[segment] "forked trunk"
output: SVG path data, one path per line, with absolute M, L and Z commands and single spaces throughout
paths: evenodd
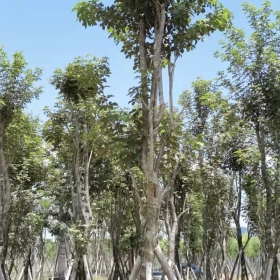
M 240 255 L 241 275 L 241 280 L 245 280 L 248 279 L 248 275 L 246 263 L 245 258 L 244 247 L 242 241 L 242 234 L 240 222 L 241 214 L 241 204 L 242 190 L 241 183 L 242 185 L 241 178 L 241 172 L 239 172 L 239 175 L 237 179 L 236 177 L 236 181 L 237 197 L 238 197 L 237 204 L 236 215 L 235 213 L 234 219 L 236 227 L 236 231 L 238 246 L 239 252 L 241 252 Z M 245 246 L 247 245 L 246 243 Z
M 81 129 L 82 125 L 79 121 L 79 112 L 76 110 L 72 110 L 74 120 L 75 136 L 75 153 L 73 161 L 73 173 L 74 185 L 72 189 L 72 196 L 74 199 L 73 208 L 73 213 L 75 213 L 75 219 L 77 224 L 83 223 L 81 228 L 80 226 L 80 230 L 85 238 L 88 239 L 89 229 L 89 224 L 92 219 L 92 214 L 90 205 L 89 190 L 89 166 L 91 158 L 91 154 L 88 153 L 87 143 L 82 141 L 81 135 L 82 135 Z M 71 275 L 71 280 L 81 280 L 86 279 L 86 274 L 84 262 L 84 257 L 87 253 L 86 248 L 80 246 L 79 242 L 75 242 L 75 259 Z M 87 134 L 87 127 L 84 123 L 84 133 Z
M 154 250 L 157 244 L 158 223 L 162 197 L 162 192 L 159 183 L 159 171 L 162 154 L 156 155 L 156 149 L 158 134 L 158 127 L 161 122 L 163 115 L 164 107 L 162 87 L 162 69 L 161 48 L 163 40 L 164 29 L 166 17 L 165 4 L 161 4 L 159 0 L 154 2 L 156 13 L 154 27 L 155 37 L 153 47 L 152 83 L 149 98 L 145 95 L 148 91 L 147 84 L 147 53 L 145 43 L 146 36 L 145 31 L 145 25 L 144 20 L 140 20 L 139 27 L 139 43 L 140 61 L 141 83 L 144 88 L 142 99 L 143 120 L 142 143 L 142 147 L 141 168 L 146 178 L 147 186 L 146 215 L 145 219 L 146 221 L 143 239 L 141 248 L 142 264 L 140 275 L 141 280 L 152 280 L 152 269 L 154 258 Z

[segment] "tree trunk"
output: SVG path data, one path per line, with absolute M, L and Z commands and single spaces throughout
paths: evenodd
M 274 205 L 273 201 L 272 190 L 270 182 L 267 168 L 266 157 L 265 138 L 265 134 L 263 125 L 258 121 L 256 125 L 256 134 L 257 138 L 258 146 L 261 156 L 261 176 L 266 193 L 266 206 L 265 227 L 266 247 L 268 256 L 266 260 L 265 277 L 268 273 L 270 259 L 274 259 L 275 257 L 272 234 L 273 206 Z
M 83 227 L 80 227 L 80 229 L 85 238 L 88 238 L 88 229 L 89 221 L 92 220 L 92 214 L 90 205 L 89 190 L 89 167 L 91 156 L 91 154 L 89 158 L 88 148 L 86 142 L 82 142 L 81 135 L 81 125 L 79 121 L 79 112 L 76 110 L 72 110 L 75 132 L 74 142 L 75 146 L 75 153 L 73 161 L 73 173 L 74 185 L 72 189 L 72 197 L 74 197 L 73 212 L 76 214 L 74 218 L 77 224 L 79 224 L 81 220 Z M 77 242 L 75 244 L 75 260 L 71 276 L 71 279 L 76 279 L 83 280 L 86 276 L 84 268 L 83 256 L 87 253 L 85 248 L 79 246 Z M 87 134 L 87 127 L 84 123 L 84 133 Z
M 64 280 L 67 271 L 66 256 L 66 250 L 65 237 L 63 233 L 60 237 L 60 245 L 58 249 L 59 250 L 58 257 L 57 266 L 58 276 L 59 280 Z
M 172 263 L 173 264 L 175 264 L 176 248 L 176 237 L 178 233 L 178 220 L 174 203 L 174 192 L 173 194 L 174 189 L 172 185 L 169 194 L 169 198 L 167 202 L 166 215 L 165 220 L 166 228 L 168 236 L 168 256 Z
M 26 258 L 24 270 L 23 276 L 23 280 L 27 280 L 29 279 L 28 270 L 31 266 L 31 255 L 32 251 L 30 246 L 28 254 Z
M 241 280 L 248 280 L 248 275 L 245 258 L 244 251 L 244 247 L 242 241 L 242 233 L 240 224 L 241 206 L 241 197 L 242 193 L 241 182 L 241 175 L 239 172 L 239 177 L 237 181 L 236 179 L 237 196 L 238 198 L 237 203 L 237 207 L 236 212 L 234 216 L 234 221 L 235 221 L 238 246 L 239 252 L 241 252 L 240 254 L 241 274 Z
M 140 280 L 151 280 L 152 278 L 151 271 L 152 273 L 152 266 L 154 258 L 154 249 L 157 243 L 158 225 L 159 215 L 161 200 L 161 193 L 158 185 L 154 184 L 151 181 L 148 186 L 147 205 L 146 226 L 141 250 L 142 254 L 142 258 L 143 262 L 140 275 Z
M 180 246 L 180 234 L 182 226 L 181 218 L 180 220 L 179 218 L 178 225 L 178 229 L 176 233 L 175 240 L 175 265 L 177 265 L 178 269 L 180 272 L 181 274 L 181 268 L 179 252 Z
M 162 83 L 162 78 L 161 73 L 162 69 L 161 52 L 161 48 L 163 37 L 165 21 L 166 17 L 165 12 L 165 5 L 160 5 L 157 1 L 156 6 L 158 17 L 155 18 L 155 36 L 153 49 L 154 49 L 152 80 L 152 84 L 150 96 L 150 103 L 142 106 L 148 106 L 148 120 L 144 120 L 144 122 L 149 121 L 145 124 L 143 126 L 148 133 L 148 148 L 142 142 L 142 169 L 147 181 L 147 196 L 146 219 L 146 223 L 143 241 L 141 249 L 142 258 L 143 262 L 140 275 L 141 280 L 152 280 L 152 265 L 154 258 L 154 249 L 157 243 L 158 223 L 162 198 L 162 193 L 159 184 L 159 180 L 158 176 L 159 172 L 159 163 L 161 159 L 161 155 L 155 156 L 156 147 L 156 143 L 158 135 L 158 126 L 162 119 L 163 108 L 164 104 L 160 104 L 161 111 L 157 112 L 158 105 L 157 102 L 163 99 L 161 87 Z M 145 48 L 145 30 L 142 22 L 140 25 L 139 43 L 141 41 L 139 46 L 140 50 Z M 146 57 L 144 52 L 140 52 L 140 61 L 144 59 L 146 62 Z M 145 154 L 143 158 L 143 153 Z
M 2 261 L 5 261 L 7 253 L 8 248 L 9 236 L 9 212 L 11 205 L 11 193 L 9 176 L 8 171 L 8 165 L 7 167 L 4 151 L 4 142 L 5 124 L 0 119 L 0 196 L 1 194 L 0 201 L 1 199 L 0 206 L 0 239 L 2 239 L 4 244 L 3 245 L 2 255 L 1 257 Z
M 202 184 L 203 191 L 204 191 L 205 200 L 203 211 L 203 252 L 204 256 L 203 261 L 204 266 L 205 278 L 207 280 L 212 280 L 210 265 L 210 261 L 209 252 L 210 248 L 209 243 L 209 226 L 208 222 L 209 208 L 209 202 L 210 204 L 209 197 L 209 191 L 206 185 L 205 184 L 206 180 L 205 179 L 204 165 L 203 160 L 203 153 L 201 149 L 199 152 L 199 158 L 200 172 Z
M 129 252 L 129 258 L 128 262 L 129 272 L 130 274 L 132 270 L 134 265 L 134 252 L 133 247 L 132 247 Z

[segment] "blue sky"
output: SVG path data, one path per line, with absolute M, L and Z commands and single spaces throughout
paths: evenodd
M 76 14 L 71 11 L 77 0 L 50 0 L 46 1 L 30 0 L 10 0 L 1 2 L 0 17 L 0 45 L 4 46 L 6 51 L 10 54 L 22 50 L 31 68 L 38 67 L 44 68 L 41 84 L 45 90 L 38 100 L 33 101 L 28 107 L 27 111 L 44 118 L 42 109 L 46 106 L 52 107 L 56 100 L 57 92 L 48 82 L 55 68 L 63 68 L 77 56 L 84 56 L 90 53 L 98 57 L 108 56 L 110 60 L 110 66 L 112 74 L 108 81 L 109 87 L 107 93 L 113 94 L 120 106 L 127 106 L 129 99 L 127 95 L 128 89 L 136 84 L 132 67 L 132 61 L 126 59 L 120 51 L 120 46 L 116 46 L 112 39 L 108 39 L 108 33 L 99 27 L 92 27 L 85 29 L 76 19 Z M 208 37 L 205 42 L 198 44 L 196 50 L 188 53 L 178 60 L 175 75 L 174 95 L 176 99 L 183 90 L 190 87 L 191 83 L 199 76 L 205 79 L 214 78 L 217 72 L 226 66 L 218 60 L 213 58 L 214 51 L 219 48 L 218 41 L 224 37 L 221 33 L 217 32 Z M 248 28 L 246 18 L 243 14 L 241 8 L 242 0 L 233 0 L 229 1 L 221 0 L 233 13 L 235 27 Z M 249 3 L 261 6 L 263 0 L 256 0 Z M 274 9 L 280 9 L 280 2 L 275 0 Z M 104 4 L 110 4 L 111 0 L 104 0 Z

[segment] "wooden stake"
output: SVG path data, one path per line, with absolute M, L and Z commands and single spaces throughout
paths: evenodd
M 169 265 L 159 245 L 157 245 L 154 251 L 161 265 L 163 270 L 164 270 L 165 274 L 168 278 L 170 280 L 177 280 L 177 279 L 172 269 Z
M 137 280 L 137 277 L 141 267 L 142 261 L 140 256 L 138 256 L 134 265 L 133 269 L 129 278 L 129 280 Z
M 17 280 L 21 280 L 22 277 L 24 272 L 24 266 L 23 266 L 18 278 L 17 279 Z
M 0 263 L 0 280 L 5 280 L 2 267 L 2 263 Z
M 66 275 L 65 280 L 69 280 L 71 274 L 73 263 L 74 263 L 72 259 L 71 262 L 68 268 L 67 274 Z
M 87 259 L 87 256 L 85 255 L 83 255 L 83 259 L 84 265 L 86 269 L 86 279 L 88 280 L 92 280 L 91 271 L 90 271 Z
M 271 278 L 271 274 L 273 262 L 274 261 L 273 258 L 270 258 L 269 261 L 265 277 L 266 280 L 270 280 Z

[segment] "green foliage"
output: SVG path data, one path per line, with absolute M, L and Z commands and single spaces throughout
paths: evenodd
M 261 245 L 260 242 L 259 238 L 255 236 L 250 239 L 245 249 L 245 254 L 246 254 L 248 258 L 255 258 L 259 256 L 260 254 Z M 248 238 L 247 234 L 242 237 L 242 243 L 245 244 Z
M 238 252 L 238 244 L 237 240 L 233 237 L 231 237 L 228 239 L 227 246 L 227 253 L 229 257 L 234 258 L 237 256 Z
M 160 237 L 158 242 L 162 250 L 166 257 L 167 255 L 168 257 L 168 239 L 163 239 L 165 238 Z
M 75 58 L 73 62 L 68 64 L 64 71 L 60 69 L 56 69 L 53 76 L 51 80 L 51 84 L 55 86 L 59 91 L 64 98 L 72 101 L 76 104 L 78 103 L 79 99 L 84 100 L 94 97 L 103 93 L 104 87 L 106 82 L 106 78 L 110 75 L 110 71 L 108 65 L 108 61 L 106 57 L 101 59 L 88 55 L 86 59 L 79 57 Z
M 158 24 L 154 17 L 157 15 L 156 5 L 150 1 L 140 1 L 129 0 L 115 1 L 112 5 L 107 7 L 101 2 L 93 0 L 91 1 L 81 1 L 73 9 L 77 14 L 78 19 L 85 27 L 99 24 L 103 29 L 107 28 L 110 34 L 117 43 L 123 42 L 122 51 L 128 57 L 135 57 L 135 70 L 139 65 L 139 59 L 137 55 L 139 51 L 137 34 L 139 30 L 141 20 L 144 24 L 145 32 L 147 39 L 154 39 L 154 28 Z M 193 49 L 197 43 L 203 36 L 208 35 L 216 30 L 225 30 L 229 25 L 232 14 L 217 0 L 187 1 L 174 2 L 170 1 L 165 1 L 166 19 L 164 39 L 162 43 L 162 55 L 169 58 L 173 54 L 178 57 L 186 50 L 188 51 Z M 147 42 L 146 45 L 149 53 L 153 54 L 153 45 Z M 205 18 L 199 18 L 193 23 L 193 16 L 205 15 Z
M 45 157 L 45 150 L 43 147 L 43 143 L 40 129 L 40 122 L 37 118 L 33 118 L 32 116 L 24 114 L 21 110 L 17 110 L 14 114 L 13 119 L 6 130 L 5 135 L 5 151 L 8 163 L 10 161 L 10 178 L 12 187 L 12 191 L 20 187 L 24 189 L 41 188 L 46 177 L 47 168 L 44 163 Z
M 252 237 L 249 241 L 245 249 L 245 255 L 249 258 L 255 258 L 259 256 L 260 254 L 260 241 L 258 237 Z M 237 241 L 234 237 L 230 237 L 228 240 L 227 245 L 227 253 L 229 257 L 234 258 L 236 257 L 239 251 L 238 249 L 238 245 Z M 243 235 L 242 238 L 242 242 L 243 246 L 245 245 L 248 239 L 248 235 Z
M 48 119 L 43 128 L 44 146 L 39 121 L 22 113 L 21 108 L 42 90 L 32 85 L 40 78 L 41 70 L 26 70 L 27 64 L 21 53 L 14 54 L 12 63 L 7 58 L 7 54 L 0 48 L 0 86 L 4 89 L 0 98 L 0 120 L 9 123 L 5 136 L 5 154 L 8 160 L 13 199 L 11 211 L 10 249 L 20 254 L 32 245 L 44 226 L 48 226 L 50 232 L 55 235 L 66 232 L 73 237 L 77 248 L 87 249 L 90 241 L 83 224 L 73 222 L 69 214 L 73 208 L 73 189 L 74 159 L 79 156 L 82 171 L 85 154 L 92 156 L 89 168 L 89 188 L 94 219 L 89 230 L 107 251 L 117 248 L 123 255 L 133 248 L 139 249 L 141 238 L 140 219 L 136 208 L 142 203 L 146 211 L 146 181 L 139 168 L 143 135 L 143 124 L 147 123 L 143 111 L 138 104 L 146 85 L 151 91 L 152 72 L 150 68 L 154 50 L 153 40 L 159 23 L 155 18 L 158 6 L 151 1 L 120 0 L 107 7 L 101 2 L 94 0 L 79 2 L 74 8 L 78 18 L 85 27 L 100 24 L 117 43 L 122 43 L 122 50 L 126 56 L 135 58 L 134 69 L 139 69 L 139 45 L 138 36 L 141 23 L 145 30 L 145 49 L 148 66 L 147 75 L 147 84 L 132 88 L 129 93 L 133 107 L 130 112 L 117 107 L 104 92 L 110 72 L 107 58 L 98 59 L 92 56 L 76 58 L 63 69 L 56 69 L 50 83 L 59 91 L 59 99 L 54 110 L 45 109 Z M 246 194 L 242 212 L 251 223 L 260 224 L 259 214 L 264 208 L 259 208 L 261 192 L 259 169 L 260 154 L 252 130 L 252 123 L 260 121 L 266 124 L 270 142 L 266 147 L 275 161 L 276 145 L 273 141 L 279 118 L 279 74 L 280 66 L 278 57 L 280 21 L 280 13 L 272 13 L 270 2 L 265 1 L 262 10 L 247 4 L 243 5 L 245 13 L 249 15 L 249 21 L 254 32 L 246 41 L 244 31 L 231 27 L 226 33 L 226 42 L 221 42 L 224 52 L 215 54 L 229 63 L 228 74 L 220 73 L 220 81 L 234 95 L 235 100 L 225 99 L 216 81 L 210 81 L 199 78 L 192 83 L 192 91 L 185 91 L 180 97 L 179 105 L 183 107 L 182 115 L 174 108 L 174 130 L 169 134 L 170 117 L 166 109 L 158 126 L 155 153 L 159 151 L 162 142 L 166 141 L 160 168 L 160 185 L 168 183 L 176 161 L 181 160 L 175 180 L 174 197 L 177 214 L 187 209 L 181 219 L 186 240 L 180 242 L 180 254 L 185 255 L 187 250 L 195 255 L 201 255 L 205 247 L 204 232 L 213 243 L 208 246 L 215 253 L 214 245 L 227 230 L 235 197 L 231 185 L 234 172 L 240 172 L 242 187 Z M 174 1 L 165 1 L 166 21 L 161 49 L 161 63 L 163 68 L 169 64 L 171 55 L 177 57 L 195 48 L 197 42 L 216 30 L 224 30 L 230 26 L 231 13 L 216 0 Z M 245 250 L 247 257 L 252 258 L 260 255 L 260 241 L 258 237 L 252 237 Z M 231 236 L 227 243 L 227 254 L 233 258 L 238 254 L 237 241 Z M 45 245 L 49 261 L 55 258 L 55 242 L 47 239 Z M 167 256 L 168 239 L 159 238 L 159 244 Z M 133 172 L 138 189 L 133 188 L 128 171 Z M 47 216 L 53 212 L 59 216 L 57 220 L 47 221 Z M 110 232 L 111 239 L 101 237 L 103 231 Z M 269 170 L 271 175 L 277 174 L 275 166 Z M 275 22 L 270 21 L 271 14 L 275 16 Z M 133 199 L 138 195 L 139 204 Z M 247 237 L 243 236 L 242 241 L 244 245 Z
M 52 261 L 56 260 L 55 259 L 56 251 L 56 242 L 54 242 L 54 241 L 50 239 L 46 239 L 45 242 L 45 248 L 46 252 L 47 260 Z
M 234 96 L 238 100 L 242 102 L 240 108 L 242 112 L 248 119 L 255 122 L 263 117 L 276 121 L 278 115 L 279 101 L 279 74 L 280 65 L 278 57 L 279 55 L 279 47 L 280 41 L 278 32 L 280 27 L 279 13 L 272 10 L 270 1 L 265 0 L 261 9 L 247 3 L 243 3 L 243 9 L 247 17 L 253 33 L 247 39 L 243 30 L 232 27 L 225 32 L 226 39 L 221 42 L 222 52 L 216 52 L 215 56 L 228 63 L 227 73 L 220 72 L 220 78 L 223 82 L 223 84 Z
M 90 240 L 89 238 L 85 236 L 85 234 L 84 229 L 85 225 L 72 225 L 68 230 L 69 234 L 73 239 L 75 243 L 76 248 L 85 249 L 86 249 L 89 244 Z
M 10 241 L 9 246 L 13 253 L 20 254 L 26 251 L 28 247 L 36 240 L 37 236 L 41 234 L 46 221 L 48 212 L 51 205 L 47 195 L 45 192 L 47 174 L 49 170 L 46 164 L 45 150 L 43 147 L 43 143 L 41 135 L 39 120 L 29 115 L 24 114 L 21 110 L 17 109 L 9 125 L 6 129 L 5 138 L 5 154 L 6 158 L 9 163 L 9 174 L 12 197 L 11 209 L 9 214 L 11 223 L 9 230 Z
M 0 95 L 1 103 L 0 110 L 1 122 L 7 124 L 11 121 L 14 113 L 17 109 L 21 109 L 34 98 L 38 97 L 42 91 L 40 87 L 35 87 L 34 83 L 40 80 L 42 70 L 38 68 L 34 70 L 28 69 L 28 64 L 25 59 L 21 52 L 15 52 L 12 57 L 12 61 L 10 61 L 7 54 L 1 46 L 0 48 L 0 86 L 1 90 Z

